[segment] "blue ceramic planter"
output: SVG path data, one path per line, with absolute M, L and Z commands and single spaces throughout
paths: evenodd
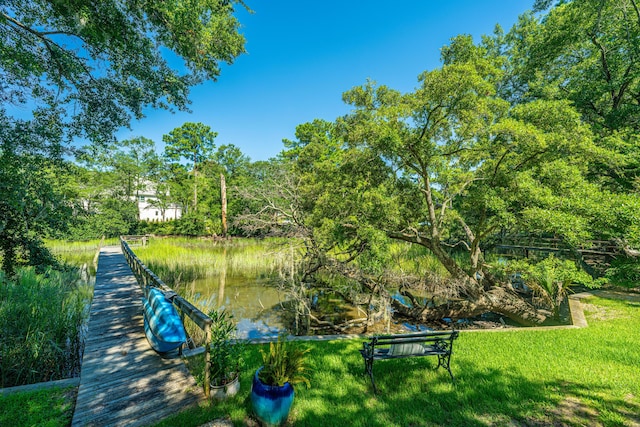
M 294 397 L 294 390 L 290 383 L 285 383 L 283 387 L 277 386 L 270 386 L 261 382 L 258 375 L 262 368 L 259 368 L 254 375 L 253 379 L 251 397 L 252 407 L 257 418 L 263 423 L 268 426 L 277 426 L 283 424 L 287 419 Z

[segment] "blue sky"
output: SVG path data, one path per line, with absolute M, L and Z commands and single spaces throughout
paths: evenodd
M 216 145 L 234 144 L 254 161 L 276 156 L 283 149 L 282 138 L 293 139 L 296 126 L 317 118 L 332 120 L 349 112 L 349 107 L 341 101 L 342 93 L 370 79 L 403 92 L 411 91 L 416 87 L 418 73 L 440 67 L 440 48 L 457 34 L 471 34 L 477 42 L 482 34 L 491 34 L 496 24 L 509 31 L 519 15 L 532 7 L 533 0 L 400 0 L 396 1 L 364 0 L 245 0 L 254 14 L 241 11 L 237 13 L 246 41 L 246 53 L 229 66 L 224 65 L 219 80 L 192 88 L 190 113 L 148 110 L 146 119 L 132 123 L 132 129 L 119 132 L 120 140 L 142 135 L 157 142 L 159 151 L 163 151 L 162 136 L 186 122 L 202 122 L 217 132 Z

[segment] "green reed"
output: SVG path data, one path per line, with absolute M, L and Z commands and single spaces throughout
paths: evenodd
M 95 239 L 97 240 L 82 241 L 46 240 L 45 245 L 59 261 L 70 269 L 78 268 L 90 278 L 95 276 L 96 268 L 97 255 L 101 246 L 115 245 L 119 245 L 118 239 L 102 239 L 104 240 Z
M 15 278 L 10 280 L 0 272 L 0 330 L 3 336 L 0 345 L 0 386 L 5 387 L 66 378 L 78 374 L 82 353 L 82 342 L 81 329 L 87 317 L 92 290 L 80 277 L 79 270 L 59 271 L 50 270 L 45 274 L 37 274 L 33 268 L 19 269 Z
M 136 255 L 169 286 L 176 287 L 195 280 L 220 276 L 221 271 L 225 271 L 229 274 L 239 273 L 256 277 L 272 277 L 287 268 L 291 260 L 291 253 L 287 241 L 279 239 L 258 240 L 254 239 L 237 239 L 230 241 L 223 241 L 182 238 L 151 239 L 147 246 L 134 248 Z

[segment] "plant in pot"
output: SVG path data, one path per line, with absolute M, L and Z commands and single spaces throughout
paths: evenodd
M 304 383 L 309 387 L 308 368 L 306 357 L 309 350 L 290 344 L 281 334 L 275 343 L 270 343 L 268 352 L 261 349 L 263 366 L 258 369 L 254 375 L 252 384 L 251 401 L 254 413 L 262 423 L 269 426 L 280 425 L 286 421 L 294 398 L 293 384 Z
M 224 311 L 214 311 L 209 314 L 212 320 L 210 352 L 210 365 L 211 397 L 215 399 L 223 399 L 235 395 L 239 390 L 240 385 L 239 376 L 243 363 L 243 358 L 244 344 L 236 339 L 236 329 L 232 321 L 232 316 Z

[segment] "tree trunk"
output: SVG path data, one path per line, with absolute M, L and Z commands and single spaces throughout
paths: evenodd
M 228 230 L 227 223 L 227 206 L 226 187 L 226 183 L 224 174 L 220 174 L 221 198 L 221 214 L 222 232 L 222 236 L 226 238 Z
M 333 271 L 358 282 L 370 292 L 378 292 L 390 300 L 394 311 L 405 317 L 412 319 L 418 322 L 436 321 L 447 317 L 455 320 L 463 318 L 474 317 L 488 312 L 492 312 L 508 318 L 520 324 L 529 326 L 542 324 L 548 317 L 547 313 L 538 310 L 514 292 L 505 287 L 499 286 L 493 286 L 486 290 L 479 287 L 473 287 L 478 282 L 469 277 L 466 283 L 474 290 L 473 294 L 466 293 L 463 297 L 449 300 L 446 304 L 432 306 L 428 303 L 426 306 L 416 305 L 417 300 L 410 295 L 406 295 L 414 302 L 412 307 L 406 305 L 389 295 L 384 286 L 379 287 L 378 281 L 363 273 L 357 268 L 329 260 L 326 267 Z

